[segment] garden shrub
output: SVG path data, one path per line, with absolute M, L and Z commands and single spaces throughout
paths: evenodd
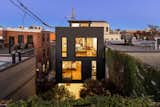
M 26 101 L 22 101 L 22 100 L 8 104 L 8 107 L 75 107 L 72 105 L 78 105 L 80 107 L 84 107 L 85 105 L 89 105 L 89 107 L 156 107 L 155 105 L 157 104 L 157 106 L 158 107 L 158 104 L 151 101 L 149 98 L 145 97 L 145 98 L 140 97 L 136 98 L 127 97 L 125 98 L 121 96 L 117 95 L 109 96 L 100 96 L 94 95 L 96 96 L 89 96 L 85 98 L 81 98 L 77 100 L 66 101 L 62 101 L 56 100 L 47 101 L 35 96 Z
M 109 79 L 118 87 L 122 90 L 124 96 L 143 96 L 147 95 L 152 96 L 153 99 L 157 101 L 159 101 L 160 99 L 160 72 L 149 65 L 147 65 L 138 60 L 133 57 L 121 52 L 109 49 L 108 49 L 106 53 L 106 61 L 109 71 Z
M 58 85 L 54 86 L 54 88 L 52 88 L 48 91 L 44 93 L 41 93 L 40 96 L 42 99 L 47 100 L 52 100 L 52 99 L 61 101 L 65 101 L 67 98 L 67 100 L 71 100 L 75 98 L 75 96 L 70 93 L 69 90 L 67 90 L 63 85 L 59 86 Z

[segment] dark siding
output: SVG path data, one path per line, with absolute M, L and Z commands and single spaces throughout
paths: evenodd
M 91 62 L 92 60 L 96 60 L 97 62 L 97 79 L 99 80 L 104 79 L 105 75 L 105 70 L 104 53 L 104 28 L 96 27 L 77 27 L 73 28 L 69 27 L 57 27 L 56 30 L 56 78 L 57 82 L 62 82 L 62 60 L 75 61 L 82 61 L 82 81 L 71 81 L 74 82 L 82 82 L 83 80 L 90 79 L 91 77 Z M 75 38 L 78 37 L 97 37 L 97 57 L 75 57 Z M 62 56 L 61 52 L 62 44 L 61 38 L 64 36 L 68 37 L 67 38 L 67 56 L 68 54 L 67 58 L 63 58 L 60 56 Z
M 86 80 L 91 78 L 91 61 L 89 60 L 85 60 L 87 61 L 83 61 L 83 67 L 82 70 L 83 68 L 82 75 L 83 73 L 82 77 L 83 75 L 83 80 Z

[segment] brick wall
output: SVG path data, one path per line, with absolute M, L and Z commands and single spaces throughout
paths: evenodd
M 33 43 L 35 51 L 36 63 L 36 69 L 40 69 L 38 70 L 42 71 L 42 66 L 44 65 L 46 66 L 51 64 L 49 63 L 48 65 L 48 63 L 50 60 L 50 39 L 55 40 L 55 34 L 49 31 L 45 31 L 41 30 L 35 32 L 23 31 L 24 30 L 20 31 L 18 31 L 14 30 L 16 31 L 6 30 L 8 31 L 4 30 L 6 31 L 0 31 L 0 35 L 1 34 L 3 33 L 4 39 L 5 37 L 4 43 L 7 48 L 9 45 L 9 37 L 14 37 L 14 45 L 18 45 L 18 37 L 19 35 L 23 35 L 23 42 L 24 40 L 23 44 L 27 44 L 27 37 L 30 35 L 32 35 L 33 39 Z M 41 73 L 38 73 L 38 75 L 40 74 L 41 76 Z M 47 69 L 46 71 L 48 71 Z
M 24 41 L 23 39 L 25 45 L 27 42 L 27 36 L 32 35 L 33 37 L 33 43 L 35 42 L 37 37 L 42 33 L 40 32 L 27 32 L 13 31 L 7 31 L 7 36 L 6 34 L 7 38 L 6 36 L 7 40 L 6 38 L 5 42 L 7 46 L 9 43 L 9 37 L 14 37 L 15 41 L 14 41 L 16 46 L 17 44 L 18 46 L 18 35 L 23 35 L 24 37 Z M 36 44 L 34 44 L 34 45 L 35 45 Z

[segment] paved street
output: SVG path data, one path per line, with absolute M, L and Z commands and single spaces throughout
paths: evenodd
M 7 98 L 5 97 L 10 96 L 14 93 L 12 92 L 17 92 L 17 90 L 22 89 L 24 85 L 25 86 L 31 79 L 33 81 L 33 79 L 35 75 L 35 58 L 32 58 L 22 63 L 18 64 L 18 65 L 8 69 L 2 72 L 0 72 L 0 99 Z M 31 93 L 32 93 L 36 92 L 35 91 L 34 81 L 33 83 L 32 81 L 29 86 L 26 86 L 30 89 L 34 89 L 29 91 L 31 91 Z M 24 88 L 23 90 L 25 90 Z M 23 93 L 22 91 L 21 93 Z M 14 96 L 16 96 L 15 94 Z
M 7 98 L 10 99 L 17 101 L 18 100 L 25 99 L 31 96 L 34 96 L 36 94 L 35 83 L 35 75 L 31 80 L 27 81 L 23 86 L 22 84 L 22 87 L 10 94 Z

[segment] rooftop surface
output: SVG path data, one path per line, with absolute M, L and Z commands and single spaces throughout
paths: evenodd
M 68 22 L 75 22 L 73 23 L 82 22 L 100 22 L 107 23 L 107 21 L 101 20 L 68 20 Z
M 155 68 L 160 70 L 160 59 L 159 61 L 160 57 L 160 50 L 156 50 L 150 47 L 146 47 L 132 46 L 116 45 L 109 45 L 106 47 L 112 48 L 110 49 L 119 51 L 124 52 L 129 55 L 132 56 L 146 64 L 150 65 Z
M 153 52 L 157 53 L 155 52 L 160 53 L 160 50 L 156 50 L 152 47 L 136 46 L 132 46 L 118 45 L 108 45 L 105 47 L 112 48 L 110 49 L 124 52 L 142 52 L 147 53 L 145 52 L 153 53 L 151 52 L 155 53 Z

